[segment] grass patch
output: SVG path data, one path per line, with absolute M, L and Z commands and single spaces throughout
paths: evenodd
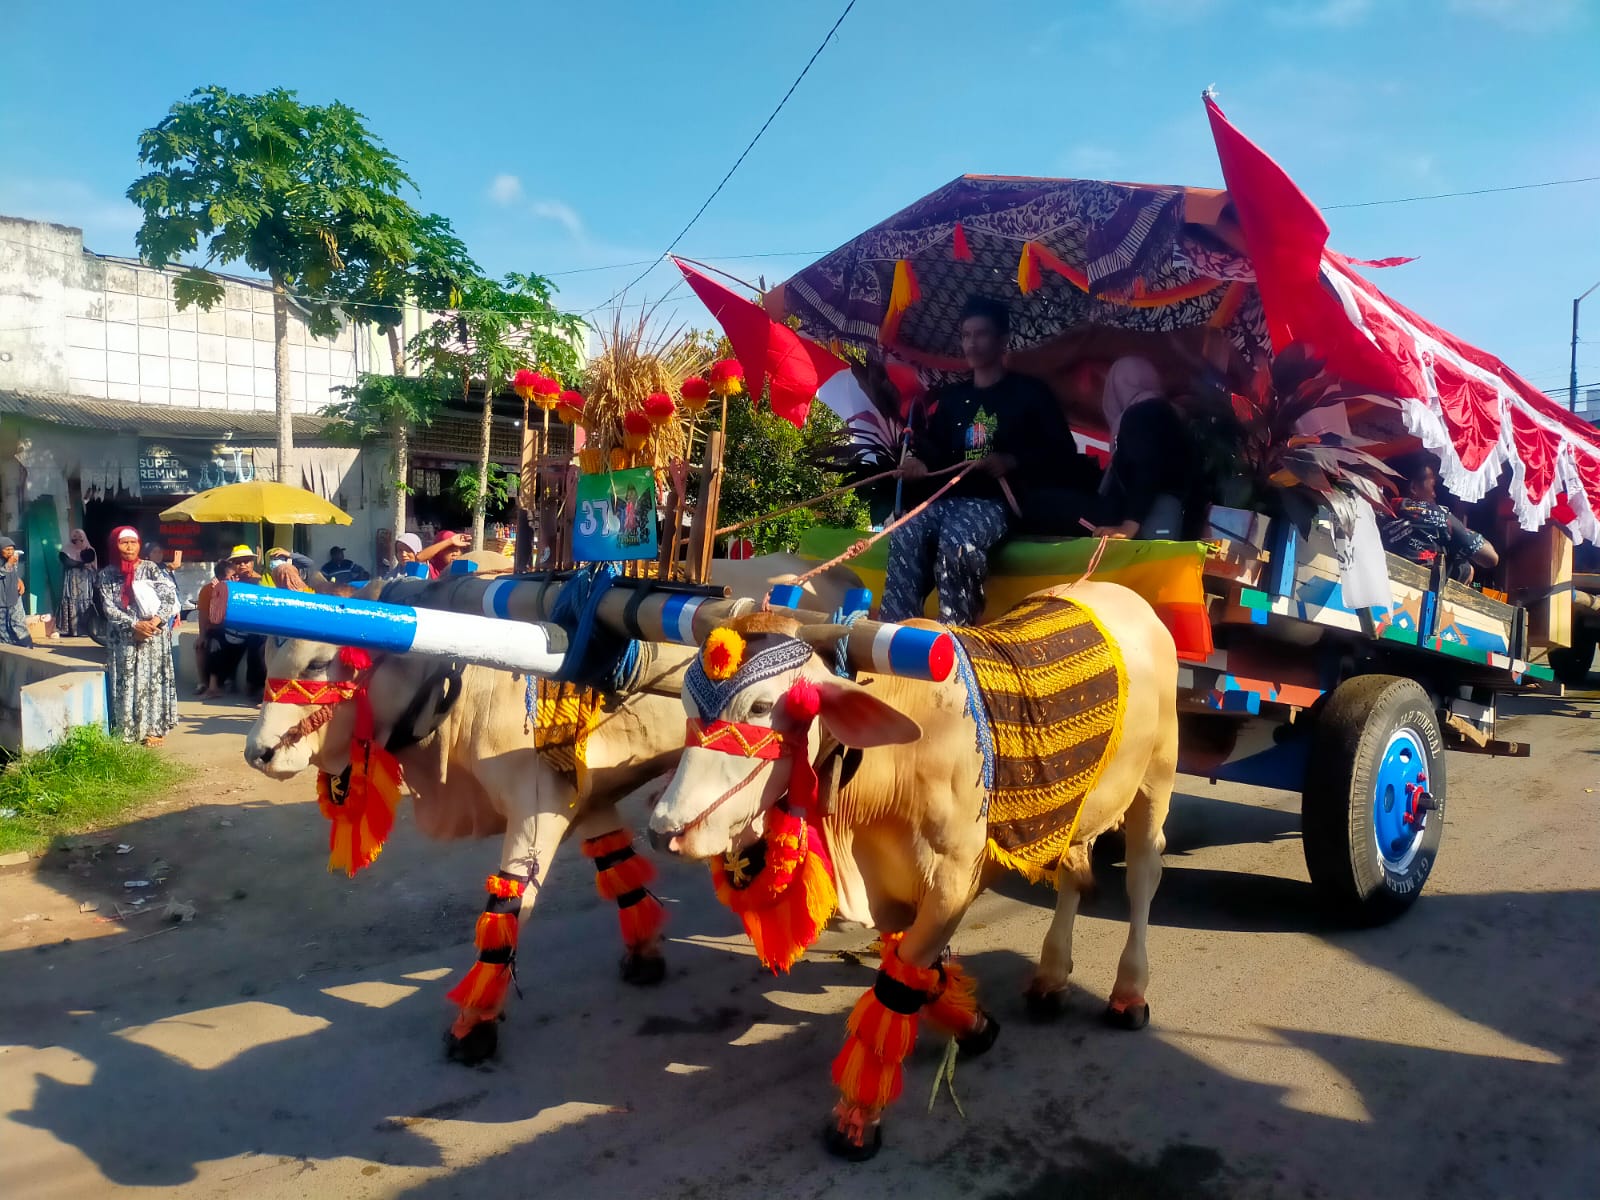
M 80 833 L 114 822 L 127 811 L 184 778 L 188 769 L 152 749 L 125 743 L 94 727 L 73 729 L 60 744 L 48 750 L 10 759 L 0 769 L 0 853 L 42 849 L 55 836 Z

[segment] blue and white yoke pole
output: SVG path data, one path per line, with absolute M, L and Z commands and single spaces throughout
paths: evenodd
M 542 675 L 554 674 L 561 667 L 567 647 L 567 634 L 557 625 L 507 620 L 440 609 L 237 584 L 219 587 L 220 603 L 214 602 L 213 617 L 227 628 L 239 632 L 303 639 L 390 653 L 413 653 L 458 659 L 491 668 Z
M 454 658 L 494 668 L 548 675 L 560 669 L 568 644 L 568 633 L 548 620 L 563 581 L 506 577 L 487 579 L 469 574 L 455 574 L 431 584 L 403 579 L 385 591 L 397 601 L 427 600 L 427 606 L 366 600 L 232 584 L 219 588 L 213 603 L 213 621 L 242 632 L 289 637 L 395 653 L 415 653 Z M 681 590 L 637 591 L 615 586 L 600 597 L 596 617 L 603 625 L 622 636 L 694 646 L 702 642 L 712 629 L 756 607 L 755 602 Z M 847 660 L 853 670 L 940 681 L 948 678 L 954 663 L 953 643 L 948 632 L 861 619 L 842 636 Z M 828 614 L 790 610 L 805 625 L 831 625 Z

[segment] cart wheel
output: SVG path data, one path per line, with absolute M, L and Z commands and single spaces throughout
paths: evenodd
M 1424 690 L 1412 680 L 1386 675 L 1366 675 L 1347 680 L 1332 693 L 1315 724 L 1302 800 L 1303 850 L 1312 882 L 1339 917 L 1357 924 L 1378 924 L 1398 916 L 1417 899 L 1433 867 L 1441 841 L 1446 791 L 1444 749 L 1432 702 Z
M 1600 635 L 1592 630 L 1574 630 L 1572 645 L 1567 648 L 1552 649 L 1549 653 L 1549 663 L 1558 681 L 1569 686 L 1581 686 L 1587 679 L 1597 648 L 1600 644 Z

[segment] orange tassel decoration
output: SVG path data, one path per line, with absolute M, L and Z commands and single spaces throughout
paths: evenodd
M 319 772 L 317 786 L 320 812 L 330 820 L 329 871 L 343 871 L 350 878 L 375 862 L 392 830 L 396 811 L 401 798 L 402 774 L 398 761 L 382 746 L 357 741 L 352 747 L 352 764 L 347 779 Z
M 958 222 L 954 225 L 952 254 L 956 261 L 973 261 L 973 256 L 962 224 Z
M 938 970 L 919 968 L 899 960 L 900 934 L 884 937 L 883 964 L 874 986 L 859 999 L 848 1019 L 846 1042 L 832 1064 L 832 1079 L 842 1095 L 836 1114 L 843 1125 L 874 1121 L 882 1109 L 899 1097 L 903 1086 L 903 1061 L 914 1046 L 918 1032 L 919 1012 L 939 985 Z
M 459 984 L 447 994 L 447 999 L 461 1008 L 451 1032 L 458 1038 L 466 1036 L 474 1026 L 497 1018 L 504 1006 L 507 993 L 514 980 L 515 954 L 519 936 L 521 902 L 527 880 L 502 871 L 485 882 L 489 897 L 475 927 L 475 944 L 478 951 L 478 960 Z
M 837 894 L 821 835 L 793 812 L 780 807 L 768 811 L 760 867 L 753 874 L 748 868 L 748 851 L 730 862 L 727 856 L 713 860 L 711 868 L 716 895 L 723 904 L 738 914 L 761 963 L 773 972 L 787 972 L 817 938 L 837 909 Z
M 976 1031 L 981 1019 L 981 1013 L 976 996 L 976 981 L 953 959 L 944 966 L 938 991 L 922 1012 L 928 1022 L 938 1030 L 956 1038 L 964 1038 Z
M 1030 294 L 1042 286 L 1042 273 L 1039 260 L 1038 249 L 1033 241 L 1024 244 L 1017 272 L 1017 280 L 1019 288 L 1024 295 Z
M 897 342 L 901 321 L 905 312 L 922 297 L 914 269 L 909 261 L 901 259 L 895 265 L 888 305 L 880 330 L 879 342 L 886 346 Z
M 582 853 L 593 861 L 597 871 L 596 886 L 600 897 L 617 903 L 620 928 L 624 945 L 631 951 L 647 945 L 658 937 L 665 923 L 665 909 L 647 887 L 656 876 L 652 864 L 633 850 L 631 835 L 622 829 L 583 842 Z

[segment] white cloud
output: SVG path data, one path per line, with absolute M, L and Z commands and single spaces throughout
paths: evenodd
M 1361 23 L 1372 10 L 1372 0 L 1288 0 L 1267 9 L 1268 17 L 1273 23 L 1291 27 L 1337 29 L 1349 28 Z
M 1480 18 L 1517 32 L 1530 33 L 1546 33 L 1572 26 L 1583 11 L 1581 0 L 1450 0 L 1451 10 L 1461 15 Z
M 585 232 L 583 223 L 577 212 L 567 204 L 553 200 L 539 200 L 530 205 L 530 210 L 535 216 L 556 222 L 564 227 L 573 238 L 582 239 Z
M 523 197 L 523 186 L 518 176 L 510 174 L 499 174 L 494 179 L 488 189 L 489 198 L 497 204 L 504 206 L 512 205 Z

